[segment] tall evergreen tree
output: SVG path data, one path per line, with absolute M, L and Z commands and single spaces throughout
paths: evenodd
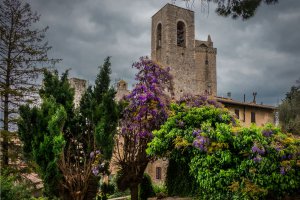
M 111 66 L 110 57 L 108 57 L 104 60 L 104 64 L 100 67 L 99 68 L 100 70 L 96 78 L 94 89 L 94 96 L 97 103 L 100 104 L 102 101 L 103 94 L 107 92 L 110 86 L 110 82 Z
M 102 98 L 102 102 L 99 106 L 100 108 L 101 118 L 97 125 L 95 129 L 95 133 L 96 143 L 98 147 L 102 150 L 103 157 L 105 160 L 109 160 L 112 156 L 114 145 L 114 137 L 116 133 L 116 129 L 118 121 L 118 107 L 114 99 L 116 91 L 112 88 L 111 88 L 104 94 Z
M 110 57 L 108 57 L 104 60 L 104 64 L 99 68 L 99 72 L 96 77 L 95 84 L 93 88 L 90 86 L 82 97 L 80 105 L 80 111 L 82 118 L 82 127 L 87 127 L 86 129 L 87 135 L 92 135 L 96 137 L 95 145 L 103 152 L 103 156 L 106 160 L 110 160 L 112 154 L 114 143 L 114 136 L 116 132 L 117 123 L 118 119 L 118 107 L 114 100 L 115 96 L 115 91 L 110 85 L 111 66 Z
M 36 79 L 41 72 L 40 64 L 43 64 L 56 61 L 48 58 L 47 53 L 51 48 L 45 40 L 45 34 L 48 28 L 40 29 L 34 28 L 34 24 L 39 21 L 40 17 L 37 13 L 32 12 L 29 4 L 19 0 L 5 0 L 0 2 L 0 85 L 1 99 L 3 102 L 0 106 L 1 110 L 4 114 L 4 117 L 0 119 L 3 123 L 3 131 L 1 131 L 2 139 L 2 163 L 5 167 L 8 163 L 9 130 L 10 131 L 15 123 L 19 105 L 32 102 L 36 97 L 37 88 Z

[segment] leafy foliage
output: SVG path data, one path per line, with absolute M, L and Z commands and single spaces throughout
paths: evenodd
M 253 126 L 249 128 L 244 128 L 233 126 L 236 120 L 232 118 L 226 109 L 217 108 L 213 106 L 189 107 L 183 104 L 172 104 L 173 115 L 169 117 L 165 124 L 161 126 L 160 130 L 154 132 L 154 138 L 149 145 L 147 151 L 150 155 L 167 156 L 171 159 L 175 160 L 178 164 L 188 166 L 190 175 L 198 182 L 198 193 L 200 199 L 262 199 L 275 193 L 278 198 L 284 195 L 295 192 L 300 186 L 300 161 L 300 139 L 292 135 L 283 134 L 280 129 L 270 125 L 260 128 Z
M 171 77 L 169 73 L 169 69 L 164 69 L 156 63 L 147 58 L 142 57 L 139 62 L 134 63 L 133 66 L 139 70 L 136 76 L 137 84 L 130 94 L 125 98 L 128 102 L 128 105 L 122 114 L 123 117 L 120 122 L 121 127 L 121 131 L 118 142 L 116 146 L 118 148 L 116 156 L 117 163 L 121 170 L 119 178 L 117 182 L 119 189 L 124 190 L 130 187 L 131 193 L 131 199 L 138 200 L 138 185 L 142 179 L 144 171 L 150 159 L 146 154 L 147 143 L 152 140 L 152 131 L 159 128 L 160 125 L 166 120 L 168 115 L 167 111 L 168 103 L 168 98 L 164 92 L 165 89 L 172 89 Z
M 58 188 L 58 183 L 61 176 L 57 163 L 64 148 L 65 142 L 62 131 L 65 122 L 67 117 L 66 113 L 62 105 L 57 104 L 53 98 L 45 99 L 40 108 L 35 107 L 31 110 L 28 105 L 20 107 L 20 115 L 24 120 L 19 121 L 19 135 L 24 144 L 24 151 L 36 162 L 39 167 L 39 172 L 43 180 L 45 188 L 46 194 L 51 195 L 55 194 Z
M 297 81 L 298 85 L 296 86 L 291 87 L 291 91 L 286 94 L 286 97 L 279 106 L 279 117 L 280 123 L 282 127 L 285 131 L 300 135 L 300 79 Z

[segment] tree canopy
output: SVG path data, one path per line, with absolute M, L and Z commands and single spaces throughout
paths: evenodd
M 198 0 L 204 3 L 208 3 L 212 2 L 217 4 L 216 12 L 218 15 L 226 17 L 231 16 L 233 19 L 240 18 L 244 20 L 248 19 L 254 16 L 257 9 L 262 3 L 269 5 L 274 4 L 278 2 L 278 0 Z M 191 6 L 191 4 L 193 4 L 195 0 L 182 0 L 186 2 L 187 6 Z

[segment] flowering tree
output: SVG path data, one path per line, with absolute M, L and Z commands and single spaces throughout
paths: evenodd
M 123 117 L 120 122 L 121 128 L 117 145 L 117 149 L 116 158 L 117 164 L 120 168 L 119 177 L 117 182 L 118 186 L 122 191 L 128 188 L 131 190 L 131 199 L 136 200 L 138 199 L 138 185 L 142 179 L 144 171 L 150 159 L 147 155 L 145 151 L 147 147 L 147 143 L 153 139 L 152 131 L 159 128 L 161 124 L 165 122 L 168 116 L 167 109 L 169 104 L 166 91 L 172 91 L 171 77 L 169 73 L 169 69 L 164 69 L 159 65 L 146 57 L 142 57 L 139 61 L 133 64 L 133 66 L 140 71 L 136 75 L 136 79 L 138 82 L 132 92 L 124 99 L 129 102 L 123 113 Z
M 173 113 L 159 131 L 153 131 L 154 137 L 147 150 L 148 155 L 167 156 L 171 159 L 176 161 L 177 165 L 186 165 L 191 178 L 190 182 L 196 182 L 197 187 L 196 191 L 200 199 L 263 199 L 266 197 L 273 199 L 292 193 L 298 190 L 300 186 L 300 139 L 292 135 L 282 133 L 280 129 L 270 125 L 260 128 L 253 125 L 249 128 L 242 128 L 238 126 L 234 126 L 236 120 L 230 115 L 226 109 L 217 108 L 214 106 L 189 107 L 183 104 L 172 105 Z

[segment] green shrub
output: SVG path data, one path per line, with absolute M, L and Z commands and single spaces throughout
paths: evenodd
M 161 184 L 153 184 L 153 187 L 155 194 L 162 193 L 168 194 L 167 187 L 165 185 Z
M 1 172 L 0 179 L 0 194 L 1 200 L 15 200 L 13 199 L 20 200 L 30 200 L 31 196 L 31 192 L 28 188 L 26 184 L 22 182 L 15 176 L 5 171 L 3 172 Z
M 300 139 L 290 134 L 283 134 L 280 129 L 271 125 L 267 125 L 263 128 L 259 128 L 253 125 L 249 128 L 235 127 L 236 122 L 229 113 L 228 110 L 211 106 L 195 107 L 188 107 L 182 104 L 178 105 L 172 105 L 173 110 L 173 114 L 161 128 L 160 130 L 154 132 L 154 137 L 147 150 L 147 154 L 165 157 L 168 156 L 170 160 L 174 160 L 182 167 L 187 166 L 186 171 L 197 184 L 197 192 L 199 199 L 264 199 L 273 194 L 276 194 L 276 198 L 280 198 L 286 195 L 296 192 L 300 187 Z
M 144 173 L 142 181 L 139 188 L 139 192 L 140 200 L 147 200 L 148 197 L 152 197 L 156 195 L 155 194 L 152 183 L 151 178 L 148 174 Z

